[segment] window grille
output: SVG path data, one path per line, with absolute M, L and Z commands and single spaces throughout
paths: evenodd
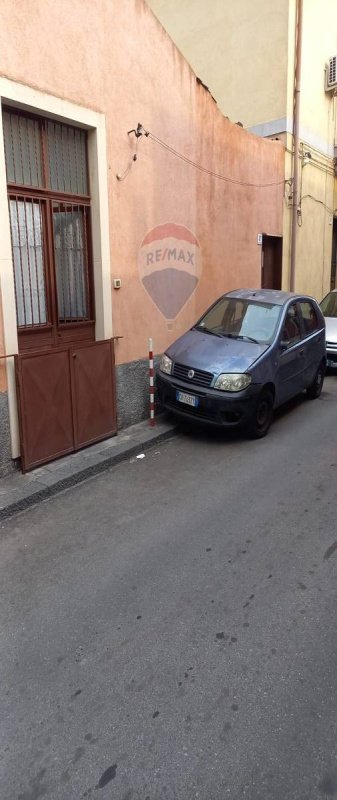
M 3 112 L 4 142 L 12 242 L 18 329 L 29 330 L 47 325 L 56 327 L 74 323 L 79 325 L 93 321 L 91 291 L 90 204 L 87 155 L 87 134 L 85 130 L 54 121 L 28 115 L 6 107 Z
M 9 200 L 14 272 L 18 327 L 23 327 L 46 324 L 47 319 L 46 290 L 44 264 L 42 210 L 41 201 L 34 202 L 28 198 L 16 197 Z
M 87 228 L 87 208 L 76 205 L 64 205 L 53 203 L 53 217 L 57 295 L 59 321 L 63 323 L 68 321 L 89 320 L 88 297 L 89 292 L 87 238 L 86 232 Z

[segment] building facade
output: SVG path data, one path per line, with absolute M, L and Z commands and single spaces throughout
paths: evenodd
M 281 142 L 265 141 L 227 120 L 143 0 L 76 0 L 54 4 L 53 0 L 38 0 L 31 7 L 23 0 L 2 0 L 0 12 L 0 215 L 2 222 L 0 250 L 0 475 L 9 471 L 17 458 L 27 470 L 63 453 L 69 453 L 143 418 L 148 414 L 147 355 L 150 336 L 157 354 L 195 321 L 198 316 L 219 294 L 236 286 L 260 286 L 262 250 L 277 254 L 282 243 L 282 209 L 284 189 L 284 148 Z
M 336 282 L 337 198 L 335 167 L 337 152 L 336 95 L 334 91 L 325 92 L 325 71 L 331 57 L 337 56 L 337 3 L 333 0 L 283 0 L 273 5 L 267 0 L 237 0 L 235 4 L 214 0 L 208 5 L 201 0 L 147 0 L 150 6 L 194 69 L 213 94 L 224 114 L 234 121 L 240 121 L 246 129 L 261 136 L 281 139 L 285 146 L 285 174 L 287 182 L 284 202 L 282 286 L 288 290 L 291 286 L 291 272 L 294 272 L 294 289 L 310 293 L 320 300 Z M 298 37 L 301 41 L 300 56 L 300 79 L 296 94 L 299 107 L 299 131 L 294 164 L 294 82 Z M 295 200 L 297 212 L 293 214 L 295 165 L 298 173 L 298 183 Z M 292 255 L 294 235 L 296 240 L 296 254 Z

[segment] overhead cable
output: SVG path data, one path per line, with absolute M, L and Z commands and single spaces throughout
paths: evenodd
M 274 186 L 279 186 L 284 185 L 284 180 L 270 182 L 268 183 L 256 183 L 232 178 L 209 169 L 189 158 L 162 140 L 150 131 L 145 129 L 141 123 L 138 123 L 137 128 L 127 132 L 129 136 L 132 132 L 136 136 L 137 140 L 143 135 L 150 138 L 161 147 L 173 155 L 194 168 L 219 180 L 233 184 L 255 188 L 268 188 Z
M 238 185 L 256 188 L 266 188 L 274 186 L 282 185 L 284 184 L 284 180 L 267 183 L 259 183 L 249 182 L 232 178 L 213 171 L 201 165 L 184 155 L 180 153 L 174 148 L 163 141 L 149 131 L 147 131 L 149 138 L 166 150 L 186 163 L 202 172 L 207 174 L 222 181 Z

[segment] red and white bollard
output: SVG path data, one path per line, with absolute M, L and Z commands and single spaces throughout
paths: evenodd
M 155 425 L 154 412 L 155 408 L 154 401 L 154 373 L 153 350 L 153 346 L 152 337 L 149 340 L 149 372 L 150 394 L 150 417 L 149 424 L 151 428 Z

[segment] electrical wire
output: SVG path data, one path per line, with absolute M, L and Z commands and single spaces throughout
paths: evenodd
M 308 165 L 310 164 L 320 171 L 327 175 L 334 177 L 335 173 L 334 168 L 331 164 L 331 166 L 328 165 L 324 165 L 313 157 L 312 157 L 308 163 Z
M 302 201 L 306 199 L 310 199 L 323 206 L 329 213 L 333 215 L 334 214 L 334 210 L 327 206 L 323 201 L 316 198 L 310 194 L 306 194 L 301 198 L 301 202 Z
M 332 176 L 334 176 L 334 168 L 333 164 L 334 160 L 333 157 L 328 156 L 324 154 L 319 150 L 309 143 L 302 141 L 302 152 L 308 150 L 311 154 L 311 158 L 309 163 L 316 166 L 316 168 L 321 170 L 322 172 L 326 172 Z M 285 151 L 289 154 L 293 156 L 294 154 L 293 150 L 285 147 Z M 312 155 L 313 152 L 316 155 Z M 299 157 L 303 157 L 303 155 Z
M 180 153 L 174 148 L 163 141 L 149 131 L 146 131 L 147 136 L 164 149 L 191 166 L 200 171 L 213 177 L 228 183 L 255 188 L 265 188 L 282 185 L 284 184 L 284 180 L 267 183 L 256 183 L 244 181 L 232 178 L 213 171 L 201 165 L 184 155 Z
M 128 133 L 135 133 L 136 137 L 136 145 L 135 152 L 130 162 L 123 173 L 115 175 L 119 181 L 123 181 L 130 171 L 134 162 L 137 158 L 138 140 L 144 135 L 164 149 L 187 164 L 204 173 L 219 180 L 233 184 L 254 188 L 266 188 L 283 185 L 289 181 L 284 180 L 267 183 L 255 183 L 232 178 L 209 169 L 189 158 L 162 140 L 150 131 L 145 129 L 139 122 L 137 130 L 129 131 Z M 334 169 L 328 165 L 321 162 L 314 156 L 311 162 L 315 167 L 323 172 L 334 175 Z M 316 147 L 309 148 L 323 158 L 325 158 Z M 294 152 L 285 147 L 286 152 L 292 153 Z M 312 200 L 317 200 L 313 196 Z M 302 145 L 306 146 L 304 141 Z M 307 197 L 312 197 L 308 194 Z
M 120 182 L 124 180 L 129 173 L 132 167 L 134 162 L 137 161 L 138 141 L 138 137 L 136 140 L 136 144 L 135 151 L 129 163 L 126 168 L 122 174 L 118 173 L 116 175 L 117 180 Z

